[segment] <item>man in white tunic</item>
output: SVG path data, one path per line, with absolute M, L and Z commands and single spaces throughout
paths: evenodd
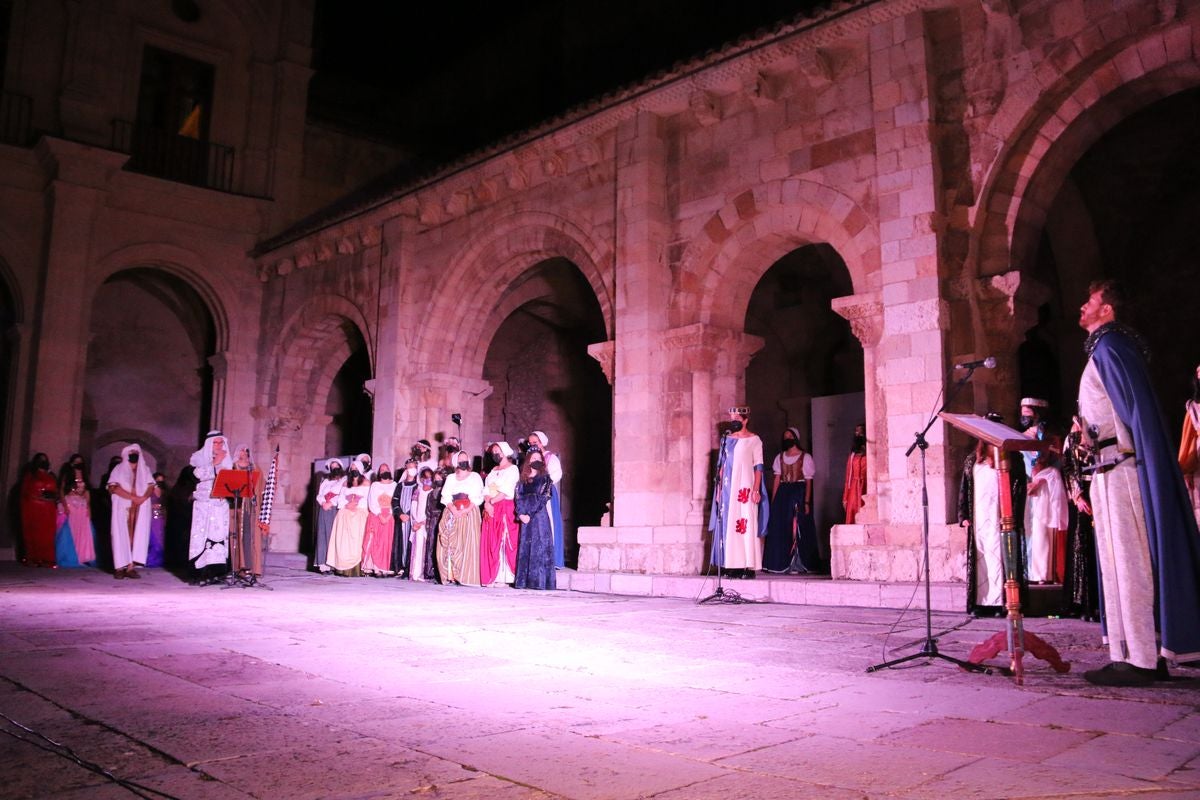
M 231 469 L 233 465 L 225 437 L 218 429 L 208 433 L 202 447 L 191 456 L 190 462 L 198 483 L 193 495 L 194 500 L 189 547 L 189 557 L 193 562 L 196 569 L 206 572 L 201 578 L 210 578 L 223 569 L 229 559 L 228 542 L 231 522 L 230 509 L 226 499 L 211 496 L 217 474 L 222 470 Z
M 148 501 L 155 485 L 153 477 L 153 465 L 136 444 L 131 444 L 122 449 L 121 460 L 110 473 L 107 488 L 111 495 L 111 535 L 114 572 L 114 578 L 141 578 L 134 565 L 144 565 L 147 558 L 151 521 L 151 506 Z
M 1084 437 L 1092 442 L 1097 460 L 1091 493 L 1111 664 L 1085 673 L 1085 678 L 1096 685 L 1143 686 L 1170 676 L 1158 655 L 1187 661 L 1200 655 L 1200 544 L 1195 521 L 1149 378 L 1140 337 L 1117 321 L 1123 298 L 1114 282 L 1102 281 L 1089 286 L 1089 296 L 1080 313 L 1080 324 L 1089 334 L 1085 347 L 1089 359 L 1081 377 L 1078 401 Z

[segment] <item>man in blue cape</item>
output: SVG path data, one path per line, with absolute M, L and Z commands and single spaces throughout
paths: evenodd
M 1169 676 L 1162 657 L 1186 662 L 1200 657 L 1200 538 L 1183 481 L 1148 374 L 1145 351 L 1139 335 L 1117 321 L 1124 301 L 1114 281 L 1099 281 L 1089 286 L 1089 298 L 1080 311 L 1080 324 L 1089 334 L 1085 347 L 1089 358 L 1080 380 L 1079 405 L 1085 440 L 1090 438 L 1096 450 L 1096 464 L 1091 494 L 1111 663 L 1100 669 L 1084 673 L 1090 683 L 1112 686 L 1144 686 Z

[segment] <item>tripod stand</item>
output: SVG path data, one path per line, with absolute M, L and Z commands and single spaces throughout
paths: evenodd
M 273 588 L 259 582 L 257 577 L 244 563 L 243 545 L 245 540 L 245 500 L 248 495 L 253 495 L 260 473 L 256 470 L 249 468 L 244 469 L 222 470 L 217 476 L 213 496 L 233 499 L 233 511 L 236 521 L 229 534 L 228 548 L 230 561 L 230 573 L 211 582 L 224 584 L 221 588 L 225 589 L 236 587 L 249 588 L 253 587 L 269 589 Z
M 726 590 L 723 586 L 723 566 L 725 559 L 725 526 L 718 524 L 718 530 L 713 531 L 714 538 L 715 552 L 719 553 L 719 558 L 714 559 L 717 563 L 717 584 L 714 592 L 703 599 L 699 600 L 698 604 L 718 603 L 735 604 L 743 604 L 751 602 L 732 589 Z M 716 477 L 714 479 L 714 503 L 717 507 L 717 520 L 721 519 L 723 481 L 725 476 L 726 444 L 729 434 L 734 431 L 728 427 L 723 427 L 720 440 Z
M 870 673 L 921 658 L 935 658 L 952 663 L 968 671 L 992 674 L 990 668 L 946 655 L 938 651 L 936 639 L 932 636 L 931 595 L 929 550 L 929 503 L 927 485 L 926 451 L 928 446 L 925 436 L 938 418 L 939 414 L 947 408 L 961 387 L 969 381 L 976 367 L 971 366 L 964 377 L 955 384 L 941 408 L 933 414 L 923 430 L 915 434 L 914 442 L 904 454 L 909 457 L 915 449 L 919 449 L 921 466 L 922 528 L 923 545 L 926 635 L 920 651 L 912 654 L 873 665 L 865 670 Z

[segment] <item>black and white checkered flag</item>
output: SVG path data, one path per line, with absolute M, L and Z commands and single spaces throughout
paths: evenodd
M 264 529 L 269 530 L 277 478 L 279 455 L 279 447 L 277 444 L 272 463 L 265 484 L 260 507 L 259 522 Z

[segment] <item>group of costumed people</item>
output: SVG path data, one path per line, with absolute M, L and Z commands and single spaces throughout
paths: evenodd
M 548 449 L 549 437 L 543 431 L 533 431 L 521 444 L 520 458 L 508 442 L 494 442 L 487 447 L 493 466 L 483 475 L 473 470 L 472 457 L 462 450 L 456 436 L 445 439 L 436 458 L 428 439 L 414 444 L 401 472 L 394 474 L 386 462 L 373 469 L 371 456 L 362 453 L 347 465 L 335 458 L 325 462 L 325 473 L 317 486 L 314 569 L 347 577 L 392 577 L 470 586 L 512 586 L 531 589 L 556 589 L 556 568 L 566 565 L 559 488 L 562 477 L 561 459 Z
M 1032 396 L 1021 400 L 1021 424 L 1028 436 L 1043 440 L 1044 448 L 1036 455 L 1004 454 L 1006 470 L 997 467 L 993 448 L 981 442 L 965 464 L 959 513 L 968 530 L 968 608 L 982 614 L 1002 614 L 1006 571 L 1000 528 L 1001 475 L 1008 475 L 1015 534 L 1025 545 L 1016 549 L 1015 580 L 1025 600 L 1029 583 L 1062 583 L 1064 610 L 1099 621 L 1111 661 L 1102 668 L 1085 672 L 1085 680 L 1101 686 L 1144 686 L 1171 678 L 1169 663 L 1200 668 L 1200 494 L 1195 490 L 1200 459 L 1200 367 L 1196 372 L 1193 399 L 1187 403 L 1181 447 L 1176 451 L 1171 445 L 1147 367 L 1148 349 L 1140 336 L 1120 320 L 1125 301 L 1120 287 L 1111 280 L 1090 284 L 1087 301 L 1080 308 L 1080 325 L 1088 334 L 1084 347 L 1088 359 L 1079 382 L 1078 413 L 1065 437 L 1047 421 L 1048 402 Z
M 85 460 L 79 453 L 73 454 L 55 476 L 46 453 L 37 453 L 26 468 L 20 484 L 23 562 L 35 566 L 72 568 L 100 566 L 101 562 L 110 563 L 115 578 L 139 578 L 138 566 L 163 566 L 166 534 L 165 476 L 154 471 L 154 460 L 133 443 L 112 459 L 99 491 L 89 485 Z M 94 519 L 93 509 L 101 516 Z
M 825 572 L 813 514 L 815 463 L 811 454 L 803 449 L 798 428 L 788 427 L 781 436 L 780 451 L 772 463 L 771 491 L 767 491 L 762 440 L 749 429 L 750 409 L 746 405 L 729 408 L 729 421 L 723 424 L 709 525 L 712 536 L 710 563 L 732 578 L 754 578 L 759 570 L 775 574 L 804 574 Z M 847 462 L 842 501 L 846 524 L 854 524 L 866 493 L 865 424 L 855 426 L 854 441 Z

